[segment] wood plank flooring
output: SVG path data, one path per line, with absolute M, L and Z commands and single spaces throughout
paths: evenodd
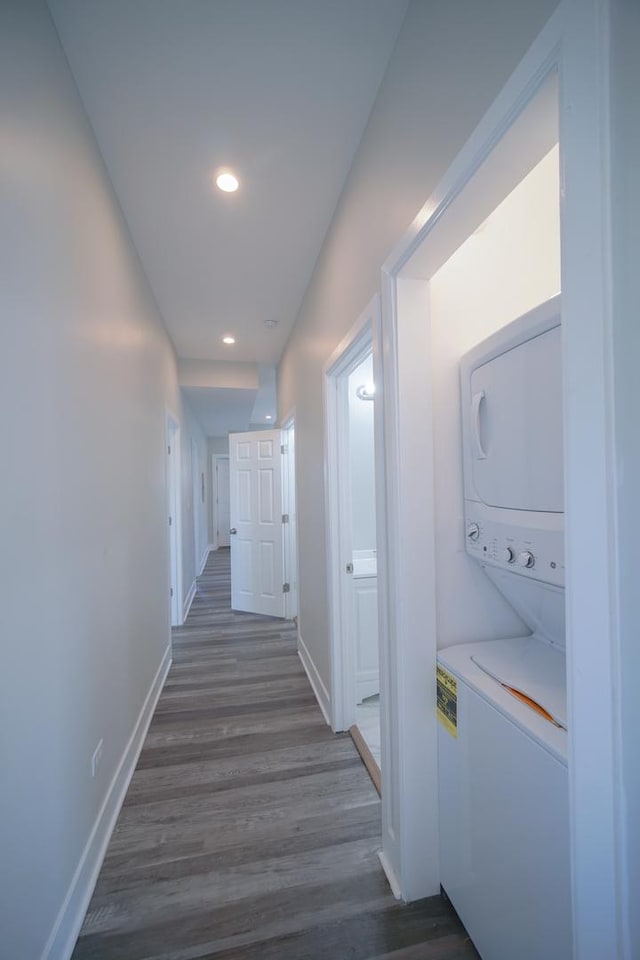
M 405 906 L 394 901 L 376 856 L 380 845 L 380 801 L 349 735 L 333 735 L 325 724 L 297 656 L 293 623 L 230 611 L 229 552 L 222 550 L 211 554 L 185 626 L 174 631 L 174 659 L 109 847 L 72 960 L 384 960 L 470 960 L 478 957 L 449 905 L 439 896 Z

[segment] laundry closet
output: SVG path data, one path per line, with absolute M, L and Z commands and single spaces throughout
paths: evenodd
M 630 462 L 616 432 L 628 411 L 615 383 L 617 337 L 629 328 L 623 269 L 610 272 L 627 245 L 631 208 L 624 210 L 614 161 L 627 115 L 620 86 L 610 87 L 610 34 L 602 28 L 611 6 L 561 4 L 390 252 L 382 267 L 380 358 L 384 435 L 379 553 L 380 643 L 383 765 L 383 865 L 394 889 L 409 901 L 447 890 L 483 959 L 632 956 L 637 931 L 629 891 L 636 888 L 635 826 L 625 806 L 638 765 L 621 723 L 629 648 L 618 617 L 627 564 L 620 565 L 620 512 Z M 560 667 L 518 674 L 516 660 L 486 658 L 484 644 L 529 648 Z M 497 510 L 527 513 L 520 531 L 500 529 Z M 527 344 L 546 336 L 557 345 L 538 364 Z M 492 228 L 522 201 L 520 213 L 500 240 Z M 521 747 L 507 754 L 498 744 L 510 730 Z M 549 187 L 530 191 L 548 163 Z M 536 444 L 551 437 L 561 457 Z M 488 716 L 497 721 L 493 734 L 482 733 Z M 495 383 L 505 416 L 496 413 Z M 546 483 L 554 498 L 538 497 Z M 476 723 L 475 706 L 487 708 Z
M 571 955 L 571 921 L 564 602 L 564 552 L 559 151 L 554 144 L 430 278 L 428 311 L 433 417 L 435 592 L 438 704 L 438 791 L 441 882 L 484 960 L 561 960 Z

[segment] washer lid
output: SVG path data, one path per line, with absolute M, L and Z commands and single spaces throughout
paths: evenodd
M 478 653 L 471 656 L 472 661 L 482 670 L 517 695 L 521 695 L 546 712 L 558 726 L 567 729 L 566 674 L 566 664 L 564 651 L 560 650 L 534 634 L 526 638 L 499 640 L 483 643 Z

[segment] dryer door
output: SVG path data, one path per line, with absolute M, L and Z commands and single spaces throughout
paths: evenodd
M 471 375 L 470 428 L 473 479 L 476 492 L 482 501 L 491 506 L 532 511 L 563 512 L 562 370 L 560 330 L 558 326 L 498 356 L 473 370 Z

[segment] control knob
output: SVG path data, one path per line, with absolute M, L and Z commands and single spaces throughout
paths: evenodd
M 532 568 L 535 563 L 535 557 L 531 552 L 527 551 L 523 551 L 518 558 L 518 563 L 522 566 L 526 568 Z
M 514 563 L 516 558 L 514 550 L 508 546 L 502 551 L 502 558 L 504 562 L 510 563 Z
M 478 523 L 473 522 L 468 525 L 467 531 L 467 535 L 468 539 L 474 542 L 478 540 L 480 533 L 480 529 Z

